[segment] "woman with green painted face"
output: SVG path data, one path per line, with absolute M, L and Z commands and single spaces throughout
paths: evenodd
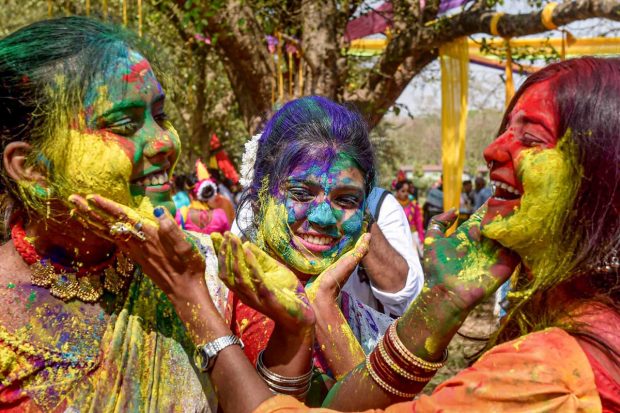
M 0 40 L 0 141 L 3 159 L 1 176 L 3 217 L 12 239 L 0 247 L 0 399 L 0 410 L 36 412 L 93 411 L 145 411 L 207 412 L 216 405 L 215 394 L 206 375 L 196 376 L 191 358 L 192 340 L 168 299 L 115 244 L 131 237 L 144 238 L 141 228 L 129 224 L 127 220 L 157 223 L 152 214 L 154 205 L 174 209 L 168 179 L 179 155 L 179 136 L 166 119 L 164 91 L 143 51 L 148 50 L 139 40 L 121 30 L 85 18 L 71 17 L 38 22 Z M 82 197 L 96 192 L 126 207 L 126 217 L 107 228 L 77 211 L 75 203 L 89 210 L 94 201 Z M 216 278 L 217 264 L 212 249 L 206 264 Z M 193 241 L 207 252 L 210 242 Z M 199 268 L 205 270 L 205 259 L 197 258 Z M 185 256 L 182 263 L 192 262 L 191 257 Z
M 332 389 L 325 406 L 345 411 L 384 408 L 389 412 L 475 411 L 480 412 L 609 412 L 620 410 L 620 341 L 616 330 L 620 324 L 619 297 L 620 197 L 620 60 L 586 58 L 553 64 L 531 76 L 515 96 L 506 113 L 496 140 L 484 151 L 496 189 L 488 204 L 447 238 L 443 232 L 457 218 L 453 210 L 434 218 L 425 241 L 426 286 L 402 317 L 391 326 L 374 351 Z M 246 300 L 264 297 L 261 308 L 276 320 L 312 323 L 312 314 L 290 292 L 295 282 L 261 285 L 265 271 L 278 271 L 277 265 L 270 269 L 257 248 L 227 237 L 219 242 L 221 274 L 232 285 L 248 285 Z M 432 394 L 412 401 L 447 358 L 446 347 L 471 310 L 513 275 L 511 291 L 503 304 L 508 312 L 497 333 L 490 338 L 487 351 L 476 363 L 440 385 Z M 289 396 L 273 396 L 238 346 L 233 345 L 216 352 L 209 370 L 225 410 L 237 412 L 334 412 L 328 409 L 310 409 Z M 180 296 L 188 284 L 197 287 L 182 296 L 197 316 L 184 318 L 199 340 L 205 342 L 232 334 L 226 322 L 218 316 L 197 270 L 174 277 L 154 270 L 154 278 L 171 297 Z M 182 235 L 167 216 L 161 215 L 159 232 L 147 227 L 148 236 L 178 247 Z M 305 200 L 309 192 L 298 188 L 313 181 L 306 176 L 317 172 L 309 165 L 285 182 L 293 200 Z M 287 202 L 259 203 L 267 212 L 275 208 L 272 219 L 295 227 L 297 210 L 286 211 Z M 273 233 L 263 234 L 266 245 L 284 255 L 291 254 L 272 222 Z M 321 209 L 306 214 L 324 222 L 339 221 Z M 307 344 L 303 328 L 295 338 L 288 329 L 291 347 Z M 259 185 L 259 193 L 277 196 L 279 192 Z M 319 186 L 323 192 L 334 179 L 327 178 Z M 323 316 L 321 308 L 314 306 L 315 318 Z M 344 259 L 353 262 L 362 249 Z

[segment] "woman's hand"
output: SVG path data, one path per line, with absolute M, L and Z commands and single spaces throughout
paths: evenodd
M 457 217 L 453 209 L 434 217 L 431 221 L 425 242 L 425 247 L 423 265 L 426 278 L 426 284 L 430 289 L 437 286 L 452 293 L 453 301 L 457 308 L 468 312 L 492 293 L 511 276 L 520 261 L 518 256 L 495 241 L 481 236 L 480 223 L 485 211 L 482 207 L 470 219 L 465 222 L 449 237 L 445 237 L 445 230 L 453 224 Z
M 242 243 L 239 237 L 227 232 L 223 235 L 216 233 L 210 234 L 219 257 L 220 279 L 246 304 L 269 317 L 279 326 L 291 333 L 298 334 L 300 330 L 307 330 L 313 328 L 315 320 L 314 313 L 309 303 L 303 288 L 300 282 L 294 273 L 271 257 L 254 244 L 248 242 Z
M 204 277 L 205 262 L 194 241 L 181 230 L 163 207 L 156 208 L 157 218 L 152 221 L 142 220 L 139 214 L 130 208 L 98 195 L 91 195 L 85 198 L 78 195 L 72 195 L 69 200 L 75 207 L 74 217 L 104 238 L 111 240 L 137 264 L 141 266 L 144 273 L 149 276 L 172 301 L 198 303 L 209 297 Z M 129 225 L 132 231 L 140 232 L 144 239 L 130 233 L 113 235 L 110 230 L 117 223 Z
M 344 285 L 355 268 L 368 251 L 370 239 L 370 233 L 361 235 L 353 249 L 346 253 L 315 278 L 310 280 L 306 286 L 306 293 L 311 303 L 321 300 L 331 303 L 335 303 L 341 289 Z

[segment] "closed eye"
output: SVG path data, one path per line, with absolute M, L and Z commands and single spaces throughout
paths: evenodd
M 129 136 L 134 134 L 140 127 L 139 123 L 130 118 L 124 118 L 114 122 L 103 125 L 103 129 L 107 130 L 113 133 L 124 136 Z
M 546 142 L 542 139 L 530 133 L 525 132 L 523 135 L 520 139 L 522 143 L 526 146 L 530 147 L 541 146 L 545 144 Z

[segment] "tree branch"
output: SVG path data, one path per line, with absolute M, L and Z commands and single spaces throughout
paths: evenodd
M 371 128 L 375 126 L 394 103 L 415 75 L 438 56 L 438 47 L 459 37 L 480 33 L 490 33 L 490 21 L 495 12 L 482 7 L 472 7 L 472 9 L 449 18 L 441 18 L 433 26 L 420 28 L 415 36 L 408 30 L 397 33 L 387 45 L 384 53 L 369 75 L 367 80 L 361 89 L 348 93 L 345 98 L 357 104 L 367 116 Z M 620 3 L 616 0 L 577 0 L 556 5 L 552 15 L 552 20 L 556 26 L 561 26 L 576 21 L 591 18 L 606 18 L 611 20 L 620 21 Z M 503 36 L 512 37 L 528 35 L 548 31 L 541 22 L 541 10 L 532 13 L 514 14 L 506 14 L 499 20 L 498 30 Z M 395 7 L 398 2 L 394 0 Z

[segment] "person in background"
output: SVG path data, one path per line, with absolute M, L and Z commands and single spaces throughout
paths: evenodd
M 422 256 L 422 248 L 424 240 L 424 235 L 423 218 L 418 204 L 415 200 L 411 200 L 410 189 L 414 185 L 409 181 L 398 181 L 394 186 L 396 198 L 403 209 L 407 218 L 411 232 L 414 238 L 414 243 L 419 255 Z
M 478 210 L 492 195 L 492 189 L 487 186 L 484 178 L 479 176 L 475 180 L 475 190 L 473 194 L 474 202 L 474 210 Z
M 443 192 L 442 179 L 440 179 L 436 186 L 432 187 L 428 192 L 426 201 L 423 207 L 424 223 L 424 228 L 427 228 L 430 221 L 432 217 L 439 214 L 443 212 Z
M 458 222 L 459 224 L 465 221 L 470 217 L 473 212 L 473 188 L 471 180 L 464 180 L 462 184 L 462 191 L 460 197 L 459 214 L 459 218 Z
M 225 210 L 214 205 L 214 200 L 217 195 L 217 185 L 208 173 L 202 162 L 198 160 L 196 163 L 196 173 L 191 175 L 187 180 L 190 187 L 190 196 L 191 202 L 189 206 L 184 206 L 176 210 L 175 219 L 182 229 L 206 234 L 210 234 L 216 232 L 222 233 L 230 229 L 231 222 L 228 217 Z
M 188 207 L 191 203 L 190 197 L 186 189 L 187 179 L 187 174 L 175 174 L 172 181 L 173 185 L 173 200 L 177 209 L 184 207 Z

